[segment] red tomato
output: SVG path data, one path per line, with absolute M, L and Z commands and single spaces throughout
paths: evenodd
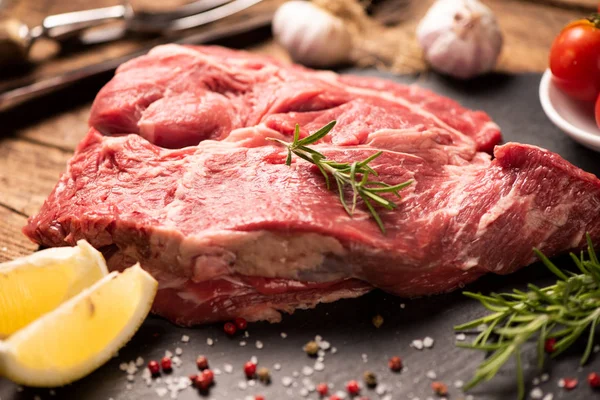
M 599 95 L 596 101 L 595 106 L 595 119 L 598 126 L 600 129 L 600 95 Z
M 564 92 L 577 99 L 587 101 L 595 101 L 600 91 L 600 14 L 595 14 L 589 18 L 576 21 L 566 26 L 553 42 L 550 54 L 550 66 L 555 84 Z

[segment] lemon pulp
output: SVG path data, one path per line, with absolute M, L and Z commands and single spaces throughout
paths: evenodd
M 0 264 L 0 339 L 7 337 L 42 315 L 52 310 L 62 303 L 97 281 L 107 274 L 106 264 L 101 254 L 85 241 L 79 241 L 77 247 L 68 247 L 47 249 L 9 262 Z
M 132 337 L 148 314 L 157 289 L 157 282 L 137 264 L 120 274 L 114 272 L 103 278 L 92 286 L 13 335 L 0 346 L 0 372 L 17 383 L 33 386 L 59 386 L 83 377 L 111 358 L 114 353 Z

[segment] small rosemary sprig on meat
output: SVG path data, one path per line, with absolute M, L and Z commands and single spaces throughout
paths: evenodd
M 465 331 L 481 326 L 486 326 L 471 344 L 457 343 L 457 346 L 492 353 L 487 359 L 479 365 L 474 377 L 464 388 L 469 389 L 484 381 L 492 379 L 504 364 L 514 355 L 516 362 L 519 400 L 524 398 L 525 390 L 522 361 L 520 355 L 522 345 L 536 337 L 537 343 L 538 367 L 543 368 L 546 351 L 549 343 L 552 358 L 564 352 L 583 334 L 587 334 L 587 345 L 581 360 L 582 365 L 586 363 L 592 351 L 596 329 L 600 319 L 600 263 L 588 234 L 587 239 L 588 247 L 586 252 L 582 251 L 579 257 L 571 253 L 571 257 L 581 273 L 578 274 L 560 269 L 538 250 L 533 249 L 537 256 L 559 279 L 555 285 L 542 288 L 532 284 L 528 285 L 528 291 L 515 290 L 511 293 L 485 295 L 469 292 L 464 294 L 479 301 L 492 313 L 479 319 L 454 327 L 458 331 Z
M 324 177 L 328 189 L 330 189 L 330 174 L 334 179 L 338 189 L 340 202 L 348 214 L 352 216 L 355 210 L 358 198 L 361 198 L 383 233 L 385 233 L 384 225 L 374 206 L 378 205 L 390 210 L 398 207 L 396 203 L 381 196 L 380 193 L 391 193 L 401 199 L 399 191 L 411 184 L 412 180 L 396 185 L 390 185 L 383 182 L 371 180 L 372 176 L 378 176 L 377 172 L 372 168 L 368 164 L 381 155 L 381 151 L 377 152 L 363 160 L 350 163 L 343 163 L 328 159 L 321 153 L 307 146 L 313 144 L 327 135 L 335 125 L 337 121 L 332 121 L 314 133 L 300 140 L 300 129 L 297 123 L 295 127 L 294 136 L 292 143 L 274 138 L 268 138 L 286 146 L 288 153 L 285 165 L 291 165 L 293 154 L 317 166 Z M 350 186 L 353 192 L 351 202 L 349 206 L 344 190 L 345 186 Z

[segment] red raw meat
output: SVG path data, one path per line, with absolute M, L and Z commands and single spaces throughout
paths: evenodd
M 160 281 L 154 311 L 184 326 L 242 316 L 249 320 L 279 321 L 281 312 L 364 294 L 374 287 L 402 296 L 417 296 L 450 291 L 488 273 L 506 274 L 533 262 L 534 245 L 550 256 L 584 245 L 586 231 L 597 241 L 600 237 L 600 180 L 563 160 L 560 156 L 533 146 L 511 143 L 494 148 L 494 159 L 486 152 L 501 140 L 498 128 L 485 113 L 466 110 L 453 101 L 414 86 L 405 86 L 381 80 L 313 71 L 242 52 L 213 47 L 183 47 L 168 44 L 120 67 L 114 79 L 100 92 L 93 106 L 91 128 L 50 197 L 24 230 L 32 240 L 46 246 L 72 245 L 84 238 L 105 253 L 111 269 L 122 269 L 137 261 Z M 335 191 L 327 190 L 318 169 L 295 157 L 291 167 L 285 166 L 285 149 L 266 138 L 290 139 L 295 122 L 301 124 L 303 137 L 335 118 L 338 122 L 333 131 L 314 147 L 329 158 L 347 163 L 384 151 L 372 164 L 382 181 L 392 184 L 413 180 L 394 211 L 378 210 L 388 233 L 383 234 L 360 202 L 353 218 L 346 214 Z

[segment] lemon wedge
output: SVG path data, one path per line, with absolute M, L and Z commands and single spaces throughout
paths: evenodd
M 155 279 L 137 264 L 121 273 L 112 272 L 93 285 L 0 343 L 0 374 L 19 384 L 38 387 L 51 387 L 60 386 L 74 381 L 88 374 L 106 362 L 132 337 L 149 313 L 158 285 Z
M 0 339 L 5 338 L 51 310 L 108 274 L 106 264 L 103 255 L 82 239 L 75 247 L 62 247 L 43 250 L 12 261 L 0 264 Z

